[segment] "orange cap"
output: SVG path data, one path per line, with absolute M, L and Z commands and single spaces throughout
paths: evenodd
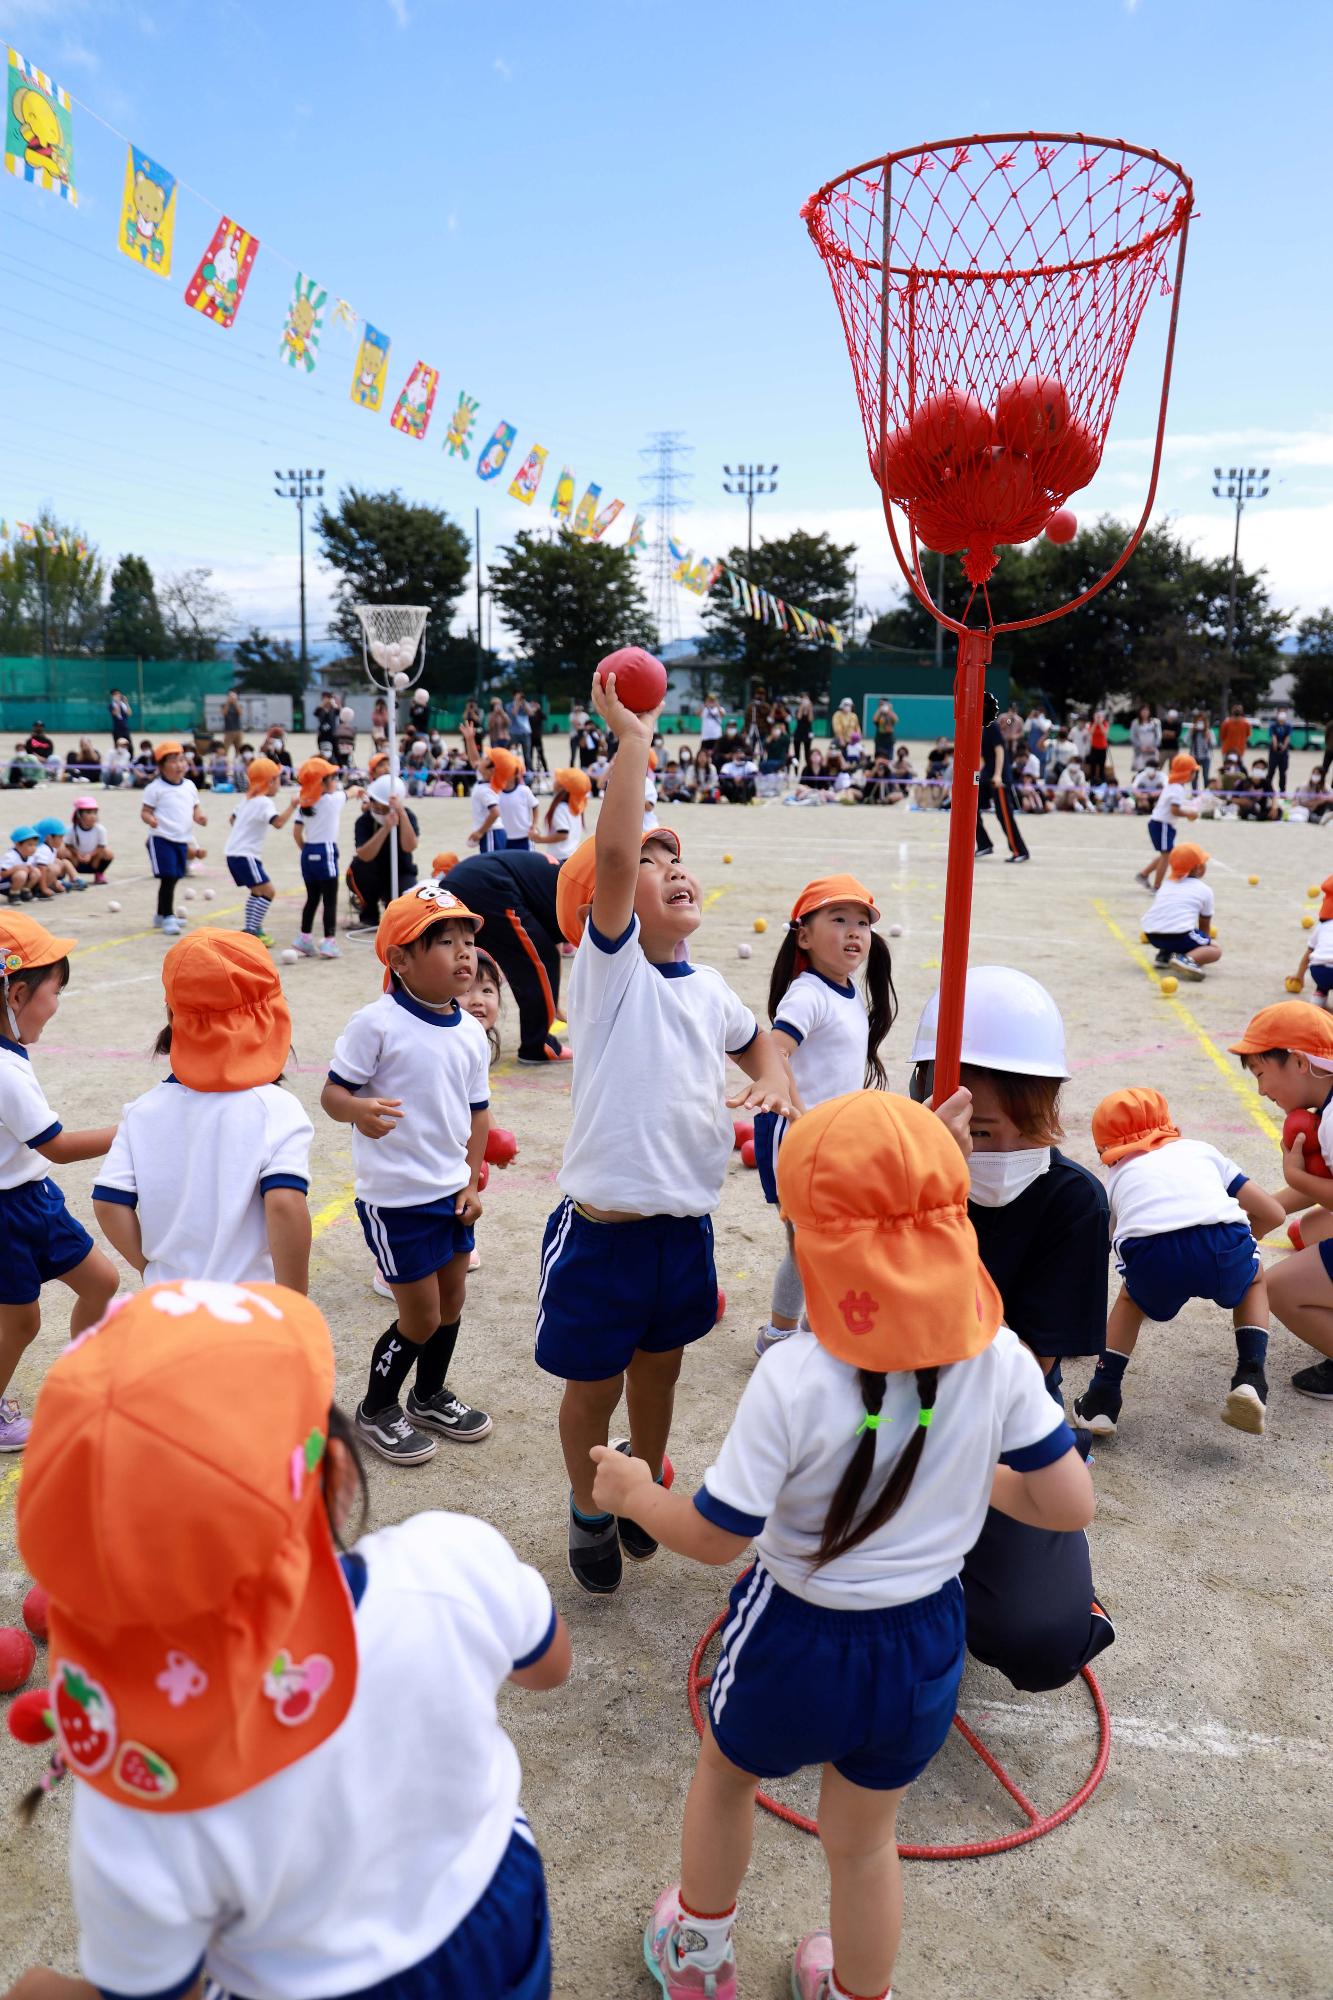
M 32 970 L 56 964 L 69 955 L 76 943 L 75 938 L 54 936 L 32 917 L 8 908 L 0 909 L 0 974 L 6 976 L 24 970 Z
M 167 740 L 157 745 L 153 751 L 154 762 L 159 763 L 169 755 L 184 754 L 183 747 L 179 741 Z
M 492 769 L 492 781 L 493 787 L 503 790 L 516 778 L 520 775 L 524 768 L 522 759 L 514 753 L 502 747 L 492 747 L 487 753 Z
M 435 854 L 431 865 L 433 874 L 437 877 L 446 874 L 458 865 L 459 856 L 451 850 Z
M 1199 768 L 1197 761 L 1187 753 L 1180 753 L 1173 757 L 1169 767 L 1169 778 L 1175 782 L 1183 782 L 1197 772 Z
M 656 751 L 650 748 L 648 755 L 648 767 L 650 771 L 656 771 L 658 767 L 658 761 Z
M 317 803 L 322 793 L 324 783 L 328 777 L 338 775 L 338 767 L 327 760 L 316 756 L 306 759 L 297 771 L 297 780 L 300 790 L 300 803 L 303 808 L 310 809 Z
M 384 990 L 390 990 L 393 977 L 389 969 L 388 952 L 392 946 L 403 947 L 412 943 L 434 924 L 451 918 L 471 922 L 475 932 L 481 928 L 484 919 L 468 909 L 458 897 L 436 881 L 421 884 L 399 896 L 387 905 L 380 920 L 375 939 L 376 954 L 385 967 Z
M 1333 917 L 1333 874 L 1321 881 L 1322 900 L 1319 912 L 1319 921 L 1326 921 Z
M 1091 1126 L 1093 1140 L 1103 1164 L 1109 1167 L 1131 1154 L 1149 1152 L 1180 1139 L 1180 1131 L 1171 1119 L 1168 1105 L 1163 1095 L 1156 1089 L 1133 1087 L 1111 1092 L 1100 1101 L 1093 1111 Z
M 1323 1011 L 1297 999 L 1272 1004 L 1259 1010 L 1251 1019 L 1238 1042 L 1229 1046 L 1232 1053 L 1258 1054 L 1277 1049 L 1305 1054 L 1321 1069 L 1333 1069 L 1333 1023 Z
M 1196 844 L 1188 842 L 1182 842 L 1173 847 L 1169 854 L 1169 869 L 1174 876 L 1183 877 L 1208 861 L 1209 853 Z
M 48 1372 L 37 1399 L 18 1504 L 18 1538 L 25 1566 L 49 1593 L 51 1701 L 62 1755 L 75 1775 L 120 1805 L 171 1813 L 211 1807 L 245 1792 L 317 1749 L 343 1722 L 355 1694 L 357 1654 L 353 1609 L 330 1532 L 319 1473 L 334 1390 L 334 1358 L 327 1325 L 315 1305 L 284 1286 L 188 1280 L 152 1286 L 115 1304 L 100 1326 L 67 1346 Z
M 266 790 L 273 779 L 281 777 L 281 767 L 274 761 L 262 755 L 257 755 L 250 762 L 247 772 L 248 795 L 254 796 Z
M 173 944 L 164 957 L 162 971 L 166 999 L 172 1015 L 171 1071 L 183 1085 L 204 1093 L 243 1090 L 274 1082 L 281 1072 L 291 1047 L 292 1022 L 279 977 L 264 945 L 250 934 L 206 929 L 186 935 Z
M 556 787 L 565 792 L 570 809 L 576 816 L 584 811 L 591 792 L 591 782 L 585 771 L 574 767 L 557 768 L 553 775 Z
M 557 922 L 566 940 L 575 947 L 580 943 L 584 930 L 584 920 L 580 913 L 585 906 L 590 906 L 594 898 L 596 874 L 596 842 L 588 838 L 576 850 L 574 854 L 561 863 L 556 893 Z M 676 859 L 680 858 L 680 839 L 670 828 L 656 827 L 642 834 L 642 846 L 656 840 L 671 848 Z
M 900 1096 L 870 1090 L 826 1101 L 790 1126 L 778 1157 L 779 1210 L 795 1229 L 795 1255 L 805 1290 L 807 1315 L 818 1340 L 836 1358 L 865 1369 L 898 1372 L 953 1363 L 981 1353 L 993 1339 L 1004 1315 L 1000 1296 L 980 1259 L 975 1231 L 968 1215 L 969 1169 L 955 1141 L 934 1113 Z
M 372 755 L 367 766 L 368 777 L 372 780 L 388 771 L 390 767 L 390 758 L 387 752 L 380 751 Z
M 812 881 L 802 890 L 791 912 L 791 921 L 794 925 L 820 908 L 839 902 L 850 902 L 863 905 L 869 910 L 872 923 L 880 921 L 880 913 L 870 892 L 857 878 L 849 874 L 837 874 Z

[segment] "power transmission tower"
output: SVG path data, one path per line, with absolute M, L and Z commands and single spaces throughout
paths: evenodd
M 655 533 L 650 555 L 650 606 L 662 646 L 679 637 L 676 587 L 672 581 L 673 560 L 669 546 L 675 532 L 675 515 L 690 506 L 681 489 L 692 476 L 680 462 L 694 450 L 683 442 L 683 432 L 663 431 L 652 434 L 649 445 L 640 450 L 640 456 L 653 462 L 652 469 L 641 476 L 641 483 L 649 489 L 655 520 Z

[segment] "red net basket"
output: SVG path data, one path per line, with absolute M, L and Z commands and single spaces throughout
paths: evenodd
M 952 140 L 890 154 L 828 182 L 801 211 L 830 276 L 849 347 L 872 472 L 881 490 L 896 552 L 921 596 L 918 545 L 961 554 L 969 581 L 981 586 L 994 568 L 997 545 L 1028 540 L 1096 473 L 1132 344 L 1150 297 L 1176 293 L 1193 193 L 1184 171 L 1154 152 L 1085 135 L 1018 134 Z M 899 544 L 889 502 L 905 510 L 913 538 L 910 564 Z M 1174 327 L 1173 306 L 1158 432 L 1158 456 Z

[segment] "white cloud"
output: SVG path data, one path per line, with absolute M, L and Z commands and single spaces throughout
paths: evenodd
M 404 30 L 409 24 L 409 14 L 405 0 L 388 0 L 388 6 L 399 28 Z
M 510 66 L 503 56 L 498 55 L 494 60 L 493 69 L 503 80 L 508 81 L 512 79 L 512 71 Z
M 447 215 L 446 224 L 446 228 L 449 233 L 456 233 L 460 226 L 457 214 L 451 210 Z
M 97 71 L 100 67 L 100 58 L 82 43 L 74 42 L 66 38 L 61 44 L 59 63 L 66 69 L 78 67 L 90 72 Z

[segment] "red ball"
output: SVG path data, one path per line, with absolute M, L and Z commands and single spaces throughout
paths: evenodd
M 0 1693 L 8 1693 L 22 1686 L 29 1676 L 36 1658 L 36 1649 L 28 1633 L 18 1628 L 2 1627 L 0 1631 Z
M 756 1164 L 756 1156 L 753 1138 L 749 1138 L 742 1144 L 741 1153 L 742 1164 L 748 1168 L 754 1168 Z
M 1016 451 L 1028 453 L 1044 450 L 1054 444 L 1063 434 L 1069 421 L 1068 397 L 1062 383 L 1054 376 L 1033 375 L 1002 386 L 996 399 L 995 430 L 1000 443 Z
M 488 1185 L 490 1171 L 489 1164 L 484 1158 L 478 1174 L 478 1192 L 484 1192 Z
M 752 1122 L 734 1121 L 734 1149 L 741 1150 L 747 1141 L 752 1141 L 754 1136 L 754 1127 Z
M 1305 1140 L 1304 1159 L 1305 1171 L 1316 1177 L 1333 1177 L 1319 1144 L 1319 1119 L 1312 1110 L 1299 1108 L 1289 1112 L 1283 1124 L 1282 1141 L 1285 1150 L 1290 1150 L 1299 1136 Z
M 996 448 L 962 471 L 952 486 L 951 507 L 969 530 L 984 529 L 1007 541 L 1033 507 L 1033 480 L 1029 461 L 1013 452 Z
M 664 1488 L 669 1489 L 674 1485 L 674 1467 L 669 1456 L 664 1453 L 662 1463 L 662 1484 Z
M 11 1703 L 6 1716 L 8 1730 L 15 1739 L 26 1744 L 37 1745 L 49 1741 L 55 1732 L 49 1688 L 39 1687 L 21 1694 Z
M 23 1600 L 22 1613 L 24 1623 L 34 1638 L 45 1642 L 48 1637 L 48 1621 L 49 1593 L 41 1586 L 34 1583 Z
M 484 1157 L 487 1163 L 504 1169 L 517 1157 L 519 1149 L 515 1135 L 504 1128 L 492 1125 L 488 1131 Z
M 890 498 L 906 503 L 915 498 L 920 486 L 920 474 L 909 433 L 903 429 L 889 435 L 871 457 L 871 469 L 877 483 Z
M 1052 516 L 1045 529 L 1046 538 L 1055 545 L 1064 545 L 1073 540 L 1077 532 L 1077 518 L 1070 509 L 1061 509 Z
M 1058 496 L 1066 497 L 1090 483 L 1100 465 L 1101 449 L 1093 433 L 1080 423 L 1071 421 L 1052 445 L 1039 451 L 1033 458 L 1033 473 L 1038 483 Z
M 639 647 L 626 647 L 613 652 L 600 662 L 596 670 L 600 682 L 605 686 L 610 676 L 615 675 L 617 696 L 621 703 L 636 714 L 643 714 L 658 708 L 665 698 L 667 687 L 666 670 L 658 659 Z
M 985 451 L 992 444 L 994 429 L 990 414 L 974 395 L 951 387 L 922 401 L 909 426 L 911 446 L 922 458 L 933 462 L 938 472 L 961 465 Z
M 725 1292 L 719 1288 L 717 1296 L 717 1304 L 715 1320 L 715 1325 L 720 1323 L 725 1316 L 727 1305 L 727 1300 Z

